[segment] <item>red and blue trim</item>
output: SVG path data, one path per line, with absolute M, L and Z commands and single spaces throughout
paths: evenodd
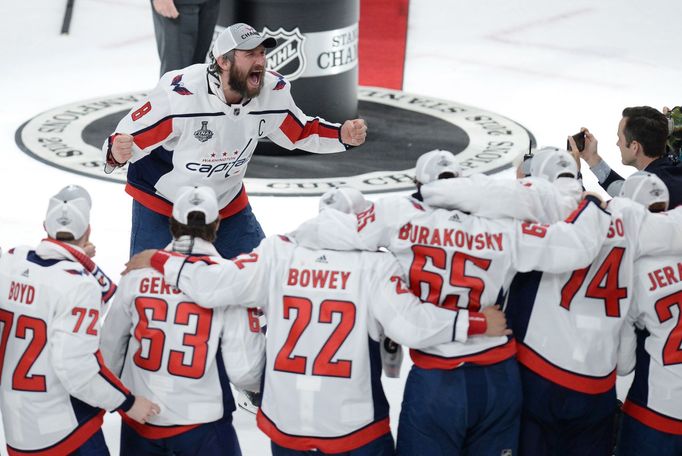
M 501 345 L 497 346 L 475 353 L 452 357 L 445 357 L 428 353 L 414 349 L 410 349 L 410 356 L 415 365 L 423 369 L 434 369 L 449 370 L 457 368 L 466 363 L 478 365 L 487 365 L 496 364 L 512 357 L 516 354 L 516 344 L 515 340 L 510 338 L 508 341 Z
M 259 409 L 256 419 L 259 428 L 278 445 L 295 450 L 302 451 L 318 450 L 324 453 L 340 453 L 349 452 L 365 445 L 390 432 L 389 418 L 387 417 L 369 424 L 351 433 L 342 436 L 334 437 L 321 437 L 303 436 L 288 434 L 278 429 L 274 422 L 271 421 L 263 411 Z
M 609 391 L 615 386 L 616 378 L 616 369 L 604 376 L 590 376 L 569 371 L 558 366 L 552 363 L 528 346 L 520 342 L 517 349 L 518 351 L 517 357 L 519 362 L 527 368 L 541 377 L 546 379 L 568 389 L 587 394 L 601 394 Z

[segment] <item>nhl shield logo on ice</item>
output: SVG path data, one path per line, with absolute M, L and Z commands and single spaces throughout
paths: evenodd
M 306 66 L 305 55 L 303 49 L 305 38 L 298 27 L 290 31 L 280 28 L 275 31 L 271 31 L 267 27 L 263 29 L 263 34 L 274 38 L 277 42 L 276 47 L 267 51 L 267 67 L 281 74 L 289 80 L 296 80 L 304 71 Z

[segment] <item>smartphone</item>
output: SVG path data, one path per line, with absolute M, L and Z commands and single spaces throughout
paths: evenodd
M 580 132 L 572 136 L 578 149 L 578 151 L 582 152 L 584 150 L 585 146 L 585 134 L 584 132 Z M 571 151 L 570 143 L 571 142 L 567 141 L 567 150 Z
M 524 176 L 526 177 L 530 176 L 530 163 L 533 157 L 533 154 L 529 151 L 528 153 L 523 155 L 523 162 L 521 165 L 521 172 L 522 170 Z

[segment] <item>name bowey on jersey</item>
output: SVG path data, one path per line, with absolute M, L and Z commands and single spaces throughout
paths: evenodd
M 111 173 L 116 165 L 110 153 L 114 138 L 121 133 L 134 136 L 133 155 L 129 162 L 126 190 L 135 200 L 155 212 L 170 216 L 175 193 L 180 186 L 209 186 L 216 191 L 222 219 L 244 209 L 248 203 L 242 180 L 259 138 L 268 138 L 280 146 L 290 150 L 296 148 L 315 153 L 332 153 L 346 150 L 340 139 L 340 124 L 329 123 L 319 118 L 308 117 L 296 106 L 290 92 L 290 83 L 276 72 L 266 72 L 261 94 L 240 104 L 226 104 L 219 78 L 208 71 L 208 64 L 197 64 L 181 70 L 166 73 L 148 96 L 119 122 L 114 133 L 105 141 L 103 148 L 106 158 L 105 172 Z

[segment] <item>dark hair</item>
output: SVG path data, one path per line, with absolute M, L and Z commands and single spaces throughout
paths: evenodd
M 657 213 L 666 211 L 668 205 L 664 202 L 655 202 L 650 205 L 648 209 L 649 209 L 649 211 L 653 213 Z
M 68 232 L 66 232 L 60 231 L 62 232 L 57 232 L 55 235 L 55 239 L 59 241 L 69 242 L 74 241 L 76 240 L 73 234 Z
M 208 242 L 213 242 L 216 238 L 219 219 L 217 219 L 211 223 L 207 224 L 205 222 L 205 216 L 202 212 L 194 211 L 188 214 L 187 218 L 188 224 L 183 224 L 171 217 L 170 220 L 170 230 L 174 240 L 182 236 L 189 236 L 203 239 Z
M 642 106 L 638 107 L 628 107 L 623 110 L 622 115 L 626 119 L 623 130 L 623 133 L 627 142 L 628 147 L 633 140 L 643 145 L 644 154 L 648 157 L 657 158 L 663 156 L 666 151 L 666 143 L 668 135 L 668 124 L 666 116 L 659 111 L 649 106 Z
M 213 57 L 211 52 L 211 58 L 209 68 L 210 72 L 219 74 L 222 73 L 222 68 L 218 64 L 217 59 Z M 225 53 L 221 57 L 226 60 L 233 64 L 235 60 L 235 51 L 234 49 Z

